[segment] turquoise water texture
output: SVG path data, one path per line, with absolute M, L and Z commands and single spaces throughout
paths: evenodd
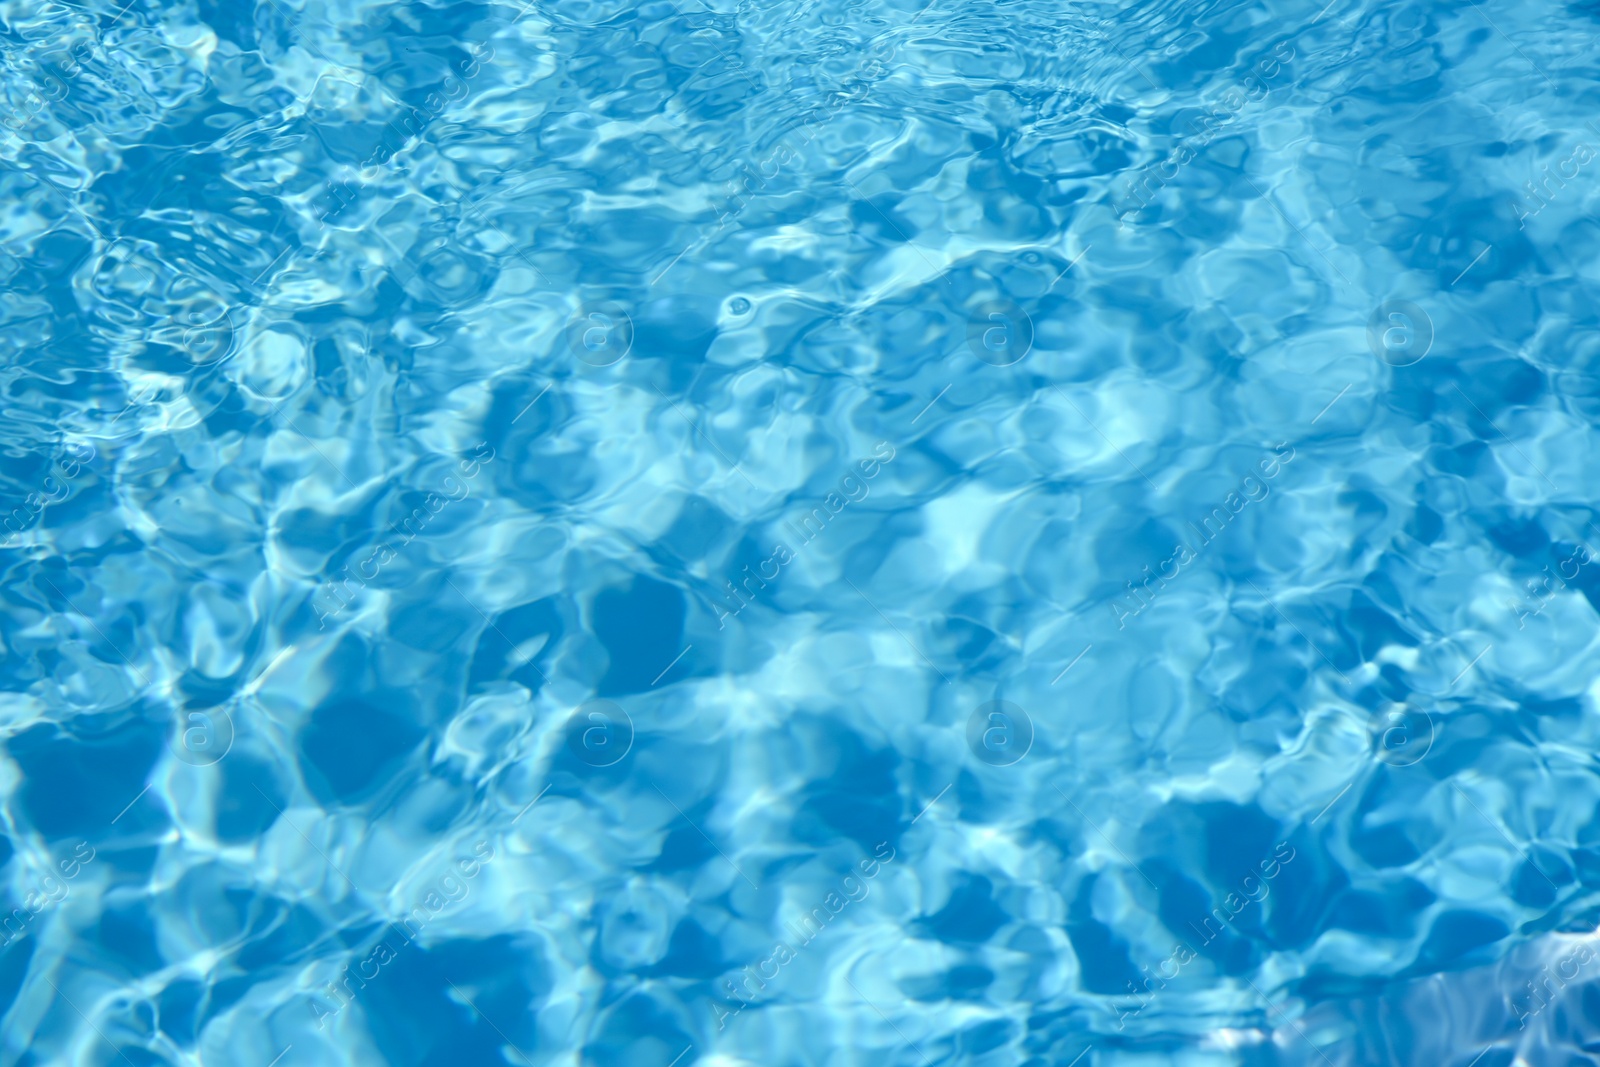
M 1600 6 L 1587 2 L 755 0 L 258 0 L 3 0 L 0 19 L 0 1065 L 720 1067 L 1563 1066 L 1600 1062 L 1600 480 L 1594 460 L 1600 407 Z

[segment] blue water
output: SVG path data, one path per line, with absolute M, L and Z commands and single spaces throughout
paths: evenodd
M 0 350 L 5 402 L 0 427 L 0 878 L 0 1065 L 726 1067 L 1568 1065 L 1600 1062 L 1600 508 L 1593 460 L 1600 407 L 1600 9 L 1589 3 L 958 3 L 953 0 L 564 0 L 560 3 L 24 0 L 0 6 Z

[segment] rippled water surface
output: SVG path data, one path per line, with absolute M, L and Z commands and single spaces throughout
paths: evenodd
M 1600 9 L 1589 3 L 939 0 L 563 0 L 559 3 L 9 0 L 0 4 L 0 751 L 0 1065 L 733 1067 L 1583 1065 L 1600 1057 L 1600 615 L 1599 405 Z

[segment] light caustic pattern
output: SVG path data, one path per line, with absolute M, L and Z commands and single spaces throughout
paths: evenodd
M 1160 1 L 1127 5 L 889 0 L 312 3 L 0 2 L 0 353 L 6 400 L 1 426 L 0 1067 L 40 1064 L 1080 1067 L 1149 1064 L 1495 1067 L 1589 1063 L 1597 1043 L 1597 560 L 1597 11 L 1584 4 Z

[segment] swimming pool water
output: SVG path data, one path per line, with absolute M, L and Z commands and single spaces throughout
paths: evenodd
M 1597 513 L 1600 9 L 1591 4 L 1299 2 L 959 3 L 948 0 L 575 0 L 565 3 L 11 0 L 0 5 L 0 368 L 0 649 L 0 1067 L 50 1064 L 1133 1067 L 1141 1064 L 1564 1067 L 1600 1057 L 1600 708 L 1600 517 Z

